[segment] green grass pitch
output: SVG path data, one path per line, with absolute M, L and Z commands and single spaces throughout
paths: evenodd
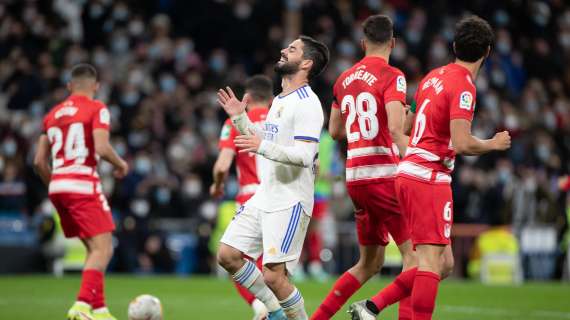
M 434 319 L 471 320 L 485 319 L 490 320 L 528 319 L 533 320 L 570 319 L 570 285 L 555 283 L 531 283 L 520 286 L 485 286 L 472 282 L 452 281 L 444 281 L 440 287 L 437 307 Z M 165 320 L 200 319 L 251 319 L 252 315 L 250 309 L 238 296 L 229 281 L 205 277 L 178 278 L 174 277 L 153 277 L 109 276 L 107 282 L 107 301 L 111 310 L 119 320 L 126 320 L 126 311 L 129 301 L 138 294 L 147 293 L 155 295 L 163 302 Z M 47 319 L 65 319 L 66 310 L 72 303 L 79 284 L 79 276 L 69 276 L 59 279 L 47 276 L 2 276 L 0 280 L 0 319 L 20 320 Z M 333 282 L 321 283 L 308 281 L 297 284 L 305 298 L 307 310 L 311 313 L 322 300 Z M 369 281 L 350 301 L 362 299 L 371 295 L 386 284 L 389 279 Z M 396 319 L 396 308 L 391 307 L 379 319 Z M 348 319 L 345 306 L 334 319 Z

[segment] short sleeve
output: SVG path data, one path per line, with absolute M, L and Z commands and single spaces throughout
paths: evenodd
M 317 101 L 316 103 L 311 101 L 302 107 L 303 112 L 295 112 L 294 133 L 294 140 L 313 142 L 319 142 L 320 137 L 324 121 L 324 117 L 321 105 L 318 99 L 312 99 Z
M 450 105 L 450 120 L 457 119 L 464 119 L 472 122 L 475 106 L 475 99 L 476 93 L 473 85 L 465 83 L 460 85 L 452 91 L 449 97 Z
M 395 101 L 403 103 L 405 106 L 406 100 L 406 95 L 407 85 L 405 77 L 402 72 L 397 72 L 392 75 L 383 93 L 384 101 L 385 106 L 390 102 L 394 102 Z
M 92 120 L 92 126 L 93 130 L 98 129 L 110 130 L 109 129 L 110 127 L 111 117 L 110 113 L 108 109 L 104 104 L 100 103 L 98 106 L 97 110 L 94 114 Z
M 219 149 L 229 149 L 236 150 L 235 143 L 234 145 L 234 140 L 237 135 L 237 131 L 233 125 L 232 124 L 230 119 L 227 119 L 224 124 L 221 130 L 220 135 L 218 146 Z

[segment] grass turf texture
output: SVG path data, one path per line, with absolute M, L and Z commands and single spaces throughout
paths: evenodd
M 555 283 L 530 283 L 518 287 L 510 286 L 486 286 L 472 282 L 444 281 L 440 287 L 435 319 L 471 320 L 480 319 L 492 320 L 527 319 L 570 319 L 570 285 Z M 145 293 L 156 295 L 163 302 L 165 320 L 197 319 L 252 319 L 251 309 L 239 298 L 229 281 L 203 277 L 180 278 L 172 277 L 150 277 L 110 276 L 107 281 L 107 301 L 111 310 L 119 320 L 125 320 L 128 303 L 137 295 Z M 76 276 L 68 276 L 58 279 L 47 276 L 2 276 L 0 280 L 0 319 L 64 319 L 78 289 L 80 278 Z M 298 285 L 305 299 L 306 306 L 309 313 L 315 310 L 333 284 L 308 281 Z M 350 301 L 355 301 L 368 297 L 387 283 L 388 279 L 371 281 L 360 290 Z M 382 314 L 381 319 L 397 319 L 394 305 Z M 348 319 L 345 305 L 334 319 Z

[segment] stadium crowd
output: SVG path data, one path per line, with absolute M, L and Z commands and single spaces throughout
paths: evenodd
M 278 60 L 279 50 L 299 33 L 305 33 L 325 42 L 331 47 L 332 59 L 328 69 L 312 86 L 327 110 L 330 106 L 333 83 L 337 76 L 361 57 L 359 25 L 371 13 L 384 12 L 394 19 L 397 41 L 390 63 L 404 70 L 409 84 L 408 101 L 412 101 L 416 86 L 426 71 L 450 61 L 454 22 L 465 12 L 475 13 L 489 20 L 496 32 L 496 41 L 490 56 L 477 80 L 478 98 L 474 132 L 481 137 L 488 137 L 498 130 L 509 130 L 513 138 L 511 151 L 480 157 L 461 157 L 454 178 L 455 221 L 462 223 L 512 224 L 515 232 L 528 224 L 554 224 L 561 236 L 567 227 L 566 214 L 568 199 L 558 187 L 558 179 L 570 171 L 570 7 L 562 1 L 543 2 L 455 1 L 362 0 L 208 1 L 127 1 L 93 0 L 11 1 L 0 2 L 0 210 L 33 216 L 45 207 L 46 191 L 31 169 L 31 158 L 43 115 L 67 94 L 65 86 L 70 66 L 88 60 L 99 69 L 101 86 L 97 97 L 108 105 L 112 114 L 112 141 L 119 153 L 129 161 L 132 171 L 123 181 L 114 181 L 110 166 L 102 165 L 100 171 L 104 187 L 119 222 L 119 245 L 133 247 L 146 258 L 123 263 L 118 269 L 135 270 L 165 261 L 163 271 L 172 270 L 172 263 L 161 248 L 163 241 L 150 232 L 154 218 L 189 218 L 209 226 L 215 220 L 216 204 L 208 196 L 212 166 L 217 154 L 217 140 L 225 116 L 216 102 L 216 88 L 226 85 L 240 88 L 249 75 L 264 73 L 273 77 L 273 64 Z M 195 228 L 202 238 L 207 239 L 208 228 Z M 351 219 L 349 211 L 337 213 L 338 219 Z M 235 193 L 236 182 L 228 184 L 228 197 Z M 129 235 L 133 228 L 141 231 Z

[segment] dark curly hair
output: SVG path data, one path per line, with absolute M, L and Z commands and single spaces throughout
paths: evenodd
M 456 26 L 456 30 L 454 40 L 454 49 L 457 59 L 468 62 L 474 62 L 485 56 L 487 53 L 487 48 L 492 44 L 494 36 L 492 28 L 487 21 L 477 16 L 473 15 L 460 20 Z

